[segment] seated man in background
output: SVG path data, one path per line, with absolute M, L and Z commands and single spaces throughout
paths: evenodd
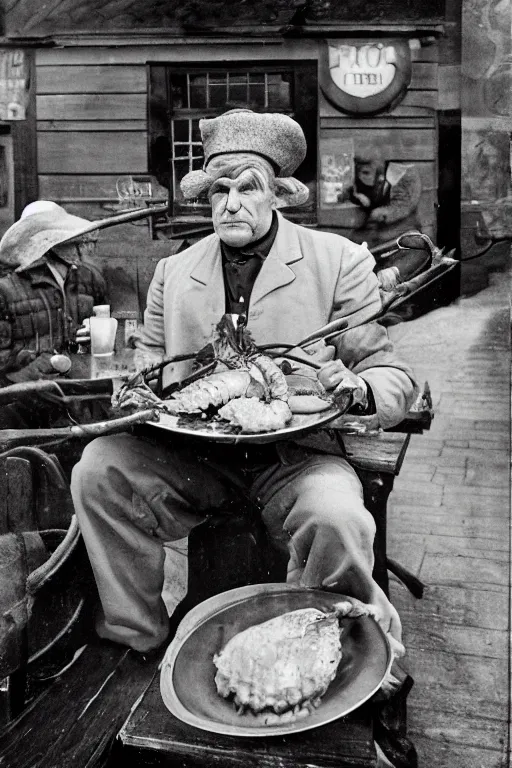
M 416 166 L 408 163 L 385 162 L 377 149 L 357 152 L 355 159 L 355 183 L 351 195 L 351 201 L 357 203 L 368 215 L 358 231 L 370 247 L 393 240 L 405 231 L 420 230 L 421 226 L 417 213 L 417 209 L 421 195 L 421 181 Z
M 105 285 L 102 275 L 94 265 L 86 262 L 87 256 L 94 251 L 97 235 L 91 222 L 68 213 L 60 206 L 50 201 L 36 201 L 25 208 L 19 220 L 8 229 L 0 241 L 0 267 L 4 271 L 0 281 L 0 385 L 5 386 L 13 383 L 62 376 L 71 366 L 65 355 L 76 349 L 76 335 L 85 318 L 91 317 L 93 305 L 105 303 Z M 41 414 L 24 402 L 0 409 L 0 428 L 41 426 Z
M 247 328 L 258 346 L 280 341 L 294 345 L 332 319 L 345 318 L 352 328 L 339 337 L 335 346 L 318 345 L 316 356 L 327 388 L 336 393 L 359 392 L 355 407 L 384 429 L 400 422 L 416 397 L 411 370 L 396 358 L 384 327 L 367 322 L 382 308 L 370 251 L 339 236 L 302 227 L 285 219 L 275 209 L 306 201 L 308 189 L 290 176 L 306 157 L 306 142 L 300 125 L 284 114 L 257 114 L 247 110 L 232 110 L 218 117 L 199 121 L 205 156 L 205 171 L 192 171 L 182 181 L 182 191 L 189 200 L 208 195 L 215 232 L 179 254 L 160 260 L 150 285 L 142 332 L 137 344 L 140 366 L 204 348 L 224 313 L 246 314 Z M 257 504 L 272 541 L 288 556 L 287 582 L 346 594 L 378 606 L 382 626 L 400 640 L 401 626 L 397 612 L 372 577 L 375 522 L 364 506 L 361 483 L 338 443 L 324 431 L 316 443 L 283 441 L 266 445 L 222 445 L 174 435 L 160 440 L 147 428 L 139 432 L 98 438 L 88 445 L 73 472 L 71 485 L 74 505 L 95 576 L 102 607 L 96 626 L 100 636 L 144 652 L 157 647 L 167 640 L 170 625 L 162 595 L 164 579 L 164 542 L 180 539 L 216 510 L 225 510 L 244 493 Z M 191 371 L 192 361 L 166 367 L 170 380 L 179 381 Z

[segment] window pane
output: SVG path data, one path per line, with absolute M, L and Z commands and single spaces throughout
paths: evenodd
M 218 73 L 210 72 L 209 75 L 209 82 L 212 84 L 217 84 L 217 85 L 221 84 L 221 85 L 226 83 L 226 73 Z
M 187 87 L 187 80 L 186 75 L 172 74 L 171 79 L 171 99 L 172 103 L 171 105 L 173 109 L 188 108 Z
M 189 157 L 190 144 L 178 144 L 174 143 L 174 157 L 178 158 Z
M 223 108 L 226 104 L 227 99 L 226 96 L 226 85 L 215 85 L 211 84 L 209 90 L 210 102 L 209 106 L 212 108 Z
M 247 85 L 233 85 L 230 83 L 229 87 L 228 100 L 230 103 L 235 102 L 245 105 L 247 104 Z
M 206 97 L 206 87 L 190 87 L 190 108 L 194 109 L 201 108 L 206 108 L 207 104 Z
M 265 108 L 265 88 L 264 84 L 249 84 L 249 105 L 252 109 L 261 108 Z
M 207 107 L 206 86 L 206 75 L 189 75 L 190 83 L 190 108 L 203 108 Z
M 199 128 L 199 120 L 192 120 L 192 141 L 195 142 L 201 142 L 201 136 Z
M 192 74 L 188 76 L 190 85 L 192 87 L 206 86 L 206 74 Z
M 265 75 L 262 71 L 261 73 L 249 73 L 249 81 L 250 83 L 259 84 L 264 84 L 265 80 Z
M 175 142 L 188 142 L 189 138 L 189 120 L 173 120 L 173 138 Z
M 190 170 L 188 157 L 186 160 L 175 160 L 173 164 L 174 168 L 176 183 L 176 187 L 181 180 Z
M 194 157 L 192 161 L 192 166 L 193 170 L 201 170 L 203 167 L 204 161 L 204 157 L 202 156 L 197 156 L 199 157 Z
M 230 85 L 233 84 L 245 84 L 247 81 L 247 74 L 245 73 L 230 73 L 229 76 L 229 81 Z
M 268 94 L 268 108 L 275 108 L 283 110 L 291 109 L 290 84 L 282 81 L 278 82 L 271 82 L 269 75 Z

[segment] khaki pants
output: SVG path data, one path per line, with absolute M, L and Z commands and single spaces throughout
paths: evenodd
M 381 607 L 384 627 L 400 639 L 400 622 L 396 612 L 372 578 L 374 521 L 363 504 L 362 489 L 356 473 L 343 458 L 319 453 L 303 454 L 299 460 L 284 464 L 277 456 L 259 468 L 244 458 L 243 448 L 218 444 L 161 442 L 144 437 L 123 434 L 99 438 L 89 443 L 73 471 L 71 488 L 77 516 L 98 586 L 102 609 L 97 625 L 98 635 L 144 651 L 160 645 L 168 635 L 168 618 L 161 595 L 164 577 L 164 542 L 181 539 L 216 509 L 224 509 L 243 490 L 262 510 L 262 518 L 275 545 L 289 551 L 287 582 L 348 594 Z

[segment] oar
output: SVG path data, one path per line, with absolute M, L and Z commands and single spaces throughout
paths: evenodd
M 148 409 L 123 417 L 106 421 L 80 425 L 73 425 L 64 427 L 31 429 L 8 429 L 0 430 L 0 451 L 6 451 L 18 446 L 24 446 L 28 444 L 72 439 L 89 438 L 126 431 L 133 426 L 151 421 L 158 420 L 158 412 L 154 409 Z
M 348 321 L 344 318 L 339 318 L 330 322 L 316 331 L 303 338 L 296 346 L 303 347 L 308 346 L 318 340 L 325 339 L 326 335 L 341 331 L 347 329 L 349 325 Z
M 278 349 L 282 349 L 305 348 L 313 344 L 318 341 L 326 338 L 326 334 L 335 334 L 347 329 L 348 329 L 348 321 L 343 318 L 339 318 L 323 326 L 307 336 L 297 343 L 296 344 L 286 343 L 275 343 L 262 345 L 258 347 L 259 350 L 264 351 Z

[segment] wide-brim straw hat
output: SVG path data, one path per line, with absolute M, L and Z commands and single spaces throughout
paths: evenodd
M 70 214 L 57 204 L 50 201 L 36 201 L 25 208 L 19 220 L 12 225 L 4 234 L 0 241 L 0 265 L 20 271 L 32 265 L 40 259 L 55 246 L 75 239 L 97 229 L 98 223 Z

